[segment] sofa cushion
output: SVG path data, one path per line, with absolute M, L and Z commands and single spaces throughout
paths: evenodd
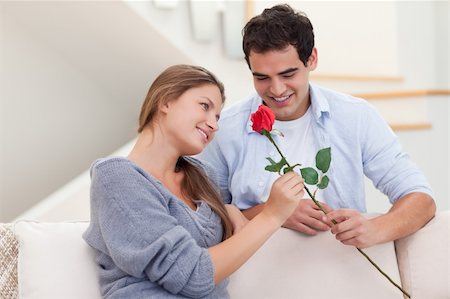
M 18 264 L 19 296 L 24 299 L 58 299 L 62 298 L 69 299 L 89 298 L 90 299 L 101 298 L 98 283 L 97 273 L 93 250 L 82 240 L 81 236 L 88 226 L 88 222 L 64 223 L 44 223 L 20 221 L 15 224 L 14 230 L 20 246 Z
M 294 298 L 311 298 L 356 299 L 403 298 L 402 293 L 383 276 L 353 247 L 344 245 L 335 239 L 331 232 L 324 232 L 314 236 L 309 236 L 287 229 L 282 228 L 275 233 L 256 253 L 248 262 L 231 276 L 229 288 L 231 298 L 281 298 L 285 299 Z M 374 246 L 364 250 L 369 257 L 379 265 L 396 283 L 400 284 L 400 280 L 393 241 L 385 244 Z
M 18 243 L 13 233 L 11 224 L 0 224 L 0 298 L 7 299 L 13 299 L 17 298 L 18 294 L 17 289 L 17 265 L 18 247 Z
M 450 227 L 450 211 L 447 211 L 439 213 L 425 226 L 413 235 L 400 239 L 395 242 L 401 277 L 404 284 L 410 291 L 412 298 L 417 299 L 446 299 L 450 298 L 450 253 L 449 245 Z

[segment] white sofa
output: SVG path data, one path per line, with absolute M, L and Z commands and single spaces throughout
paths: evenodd
M 403 298 L 402 293 L 392 285 L 354 248 L 342 245 L 329 232 L 310 237 L 282 228 L 238 271 L 231 278 L 229 288 L 231 298 L 302 298 L 310 299 L 332 298 L 337 299 L 384 298 Z M 51 223 L 20 221 L 13 224 L 0 224 L 0 298 L 49 299 L 94 299 L 100 297 L 92 251 L 80 237 L 87 226 L 88 222 Z M 369 248 L 365 251 L 394 281 L 398 283 L 416 299 L 450 299 L 450 267 L 449 242 L 450 211 L 441 212 L 423 228 L 415 234 L 399 240 Z

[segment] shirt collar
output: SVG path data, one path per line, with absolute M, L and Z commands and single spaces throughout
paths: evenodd
M 325 114 L 329 116 L 330 114 L 330 108 L 327 100 L 320 89 L 314 84 L 311 83 L 309 84 L 310 88 L 310 96 L 313 115 L 314 119 L 317 121 L 319 121 L 322 115 Z
M 318 87 L 314 83 L 309 83 L 309 87 L 311 103 L 312 113 L 312 117 L 318 122 L 323 114 L 330 115 L 329 105 L 326 98 Z M 261 98 L 256 92 L 252 98 L 251 108 L 250 111 L 251 111 L 247 122 L 246 129 L 247 133 L 251 133 L 254 132 L 252 128 L 252 123 L 250 119 L 250 115 L 255 112 L 262 103 Z

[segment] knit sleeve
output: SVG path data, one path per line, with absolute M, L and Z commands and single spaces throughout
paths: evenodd
M 171 293 L 194 298 L 206 296 L 214 290 L 213 271 L 213 266 L 207 249 L 200 247 L 185 228 L 179 224 L 176 218 L 169 214 L 168 203 L 162 192 L 163 186 L 156 181 L 151 182 L 132 168 L 117 167 L 114 163 L 104 163 L 96 166 L 92 173 L 91 200 L 96 211 L 99 229 L 108 254 L 119 268 L 130 275 L 136 277 L 143 277 L 147 276 L 149 280 L 158 284 Z

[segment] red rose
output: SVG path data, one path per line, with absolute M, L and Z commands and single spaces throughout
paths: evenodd
M 260 105 L 257 111 L 252 114 L 251 113 L 252 129 L 256 132 L 262 134 L 262 130 L 267 130 L 265 131 L 271 132 L 272 131 L 272 127 L 275 120 L 275 115 L 272 110 L 268 107 L 264 105 Z

